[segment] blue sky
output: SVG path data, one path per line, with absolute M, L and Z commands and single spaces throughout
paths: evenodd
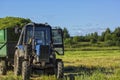
M 50 25 L 55 26 L 66 27 L 69 31 L 69 32 L 72 36 L 75 35 L 84 35 L 88 33 L 95 32 L 95 31 L 100 33 L 106 29 L 108 27 L 112 30 L 113 30 L 117 27 L 120 26 L 120 0 L 1 0 L 0 3 L 0 17 L 13 16 L 17 17 L 30 18 L 33 22 L 42 23 L 48 22 Z

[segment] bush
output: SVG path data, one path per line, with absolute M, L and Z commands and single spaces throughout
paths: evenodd
M 105 41 L 104 45 L 107 46 L 115 46 L 116 44 L 116 42 L 111 40 L 107 40 L 109 41 Z
M 116 41 L 116 46 L 120 46 L 120 41 Z
M 97 39 L 94 39 L 94 38 L 89 41 L 92 43 L 97 43 Z

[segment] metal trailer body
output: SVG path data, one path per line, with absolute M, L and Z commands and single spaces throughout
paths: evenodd
M 14 57 L 15 47 L 17 43 L 19 36 L 19 34 L 15 34 L 14 29 L 15 28 L 9 28 L 5 29 L 1 29 L 0 32 L 0 74 L 1 74 L 5 75 L 9 67 L 10 68 L 13 64 L 14 63 L 13 60 L 14 62 Z

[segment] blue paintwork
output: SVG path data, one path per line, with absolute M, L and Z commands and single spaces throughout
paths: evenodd
M 40 56 L 40 45 L 36 45 L 36 52 L 37 56 Z
M 23 50 L 24 52 L 24 46 L 22 45 L 18 45 L 16 46 L 19 50 Z

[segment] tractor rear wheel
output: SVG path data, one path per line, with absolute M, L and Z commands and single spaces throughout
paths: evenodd
M 14 74 L 17 76 L 21 74 L 22 61 L 20 56 L 19 58 L 19 55 L 18 50 L 15 51 L 14 60 Z
M 2 75 L 6 75 L 7 71 L 6 68 L 7 70 L 6 65 L 6 61 L 5 60 L 1 60 L 0 63 L 0 74 Z
M 22 79 L 25 80 L 30 80 L 30 75 L 31 69 L 29 65 L 28 61 L 23 61 L 22 66 Z
M 64 65 L 62 61 L 62 60 L 58 61 L 57 60 L 57 64 L 55 74 L 58 80 L 59 79 L 60 79 L 64 77 L 64 72 L 63 67 L 64 69 Z

